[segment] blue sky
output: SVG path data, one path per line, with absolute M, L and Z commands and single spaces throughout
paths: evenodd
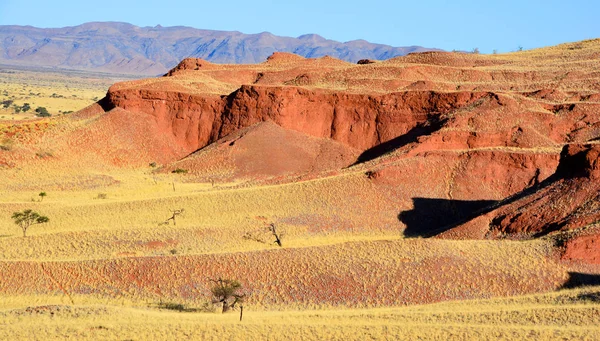
M 309 0 L 297 1 L 291 0 L 271 1 L 259 0 L 229 1 L 147 0 L 143 1 L 115 0 L 88 1 L 10 0 L 0 0 L 0 25 L 16 24 L 43 27 L 55 27 L 72 26 L 91 21 L 124 21 L 140 26 L 175 26 L 182 25 L 205 29 L 232 30 L 248 33 L 271 32 L 278 35 L 297 36 L 308 33 L 317 33 L 327 38 L 342 41 L 360 39 L 397 46 L 417 45 L 446 49 L 471 50 L 476 47 L 482 52 L 490 53 L 495 49 L 501 52 L 515 51 L 519 45 L 527 49 L 592 38 L 600 37 L 600 0 L 533 0 L 477 1 L 463 0 L 447 1 L 443 0 L 397 1 L 369 0 L 321 1 Z

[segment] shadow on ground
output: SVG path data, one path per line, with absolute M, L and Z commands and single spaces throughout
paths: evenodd
M 595 286 L 600 285 L 600 274 L 594 274 L 574 272 L 569 272 L 569 279 L 562 285 L 561 289 L 571 289 L 588 286 Z M 583 297 L 583 298 L 600 300 L 600 293 L 593 293 L 591 294 L 581 294 L 584 296 L 591 296 L 589 297 Z
M 398 216 L 399 220 L 407 226 L 404 232 L 404 237 L 430 237 L 446 231 L 454 227 L 459 223 L 472 218 L 481 213 L 481 211 L 496 204 L 496 200 L 479 200 L 471 201 L 429 198 L 413 198 L 413 209 L 401 212 Z

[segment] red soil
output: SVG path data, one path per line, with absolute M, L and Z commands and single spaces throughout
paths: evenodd
M 294 131 L 284 129 L 269 120 L 237 131 L 182 160 L 170 165 L 164 169 L 169 172 L 179 168 L 187 170 L 198 181 L 230 181 L 235 179 L 259 180 L 265 177 L 276 177 L 312 173 L 318 173 L 329 170 L 337 170 L 352 164 L 358 156 L 358 151 L 329 139 L 317 138 Z
M 446 237 L 454 238 L 459 237 L 475 237 L 485 235 L 489 238 L 512 237 L 520 238 L 545 235 L 557 231 L 577 230 L 600 221 L 600 144 L 576 144 L 565 146 L 561 154 L 561 159 L 555 174 L 548 178 L 537 187 L 532 188 L 513 198 L 507 198 L 502 206 L 445 234 Z
M 0 262 L 0 294 L 9 295 L 54 294 L 87 295 L 148 301 L 176 300 L 180 302 L 190 302 L 210 296 L 210 278 L 240 278 L 248 296 L 248 304 L 270 308 L 347 307 L 382 306 L 430 303 L 448 300 L 484 298 L 524 294 L 558 289 L 567 280 L 564 268 L 552 260 L 540 265 L 524 264 L 509 259 L 501 264 L 494 255 L 474 255 L 464 250 L 438 245 L 436 252 L 424 252 L 422 243 L 379 241 L 375 242 L 347 243 L 323 247 L 278 249 L 253 252 L 169 257 L 136 257 L 106 260 L 51 262 Z M 422 258 L 418 260 L 397 256 L 410 254 L 415 249 Z M 510 250 L 497 249 L 507 258 Z
M 587 167 L 588 175 L 566 176 L 561 168 L 553 178 L 561 148 L 568 144 L 585 144 L 600 138 L 600 75 L 597 71 L 597 60 L 600 55 L 600 39 L 504 55 L 481 55 L 441 52 L 418 54 L 370 64 L 356 65 L 331 58 L 307 59 L 291 54 L 277 53 L 260 65 L 219 65 L 196 59 L 186 59 L 164 77 L 115 84 L 99 104 L 63 120 L 65 125 L 44 134 L 54 136 L 55 154 L 63 163 L 126 166 L 146 166 L 151 162 L 166 164 L 165 171 L 182 168 L 190 170 L 189 181 L 256 179 L 287 177 L 291 181 L 340 172 L 365 175 L 401 213 L 419 199 L 455 201 L 503 200 L 503 206 L 452 231 L 456 237 L 498 237 L 506 235 L 534 236 L 557 230 L 575 229 L 594 222 L 598 185 L 593 162 Z M 575 158 L 577 148 L 591 160 L 597 157 L 597 148 L 587 146 L 566 148 L 562 163 Z M 0 163 L 12 167 L 27 161 L 0 150 Z M 24 132 L 22 138 L 26 146 L 41 145 L 42 138 L 26 140 L 35 132 Z M 521 194 L 518 200 L 511 196 L 542 182 L 547 186 Z
M 567 242 L 562 258 L 564 260 L 575 261 L 592 264 L 600 265 L 600 233 L 599 233 L 577 237 Z

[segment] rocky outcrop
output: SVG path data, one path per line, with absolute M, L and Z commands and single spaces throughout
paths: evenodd
M 473 238 L 478 236 L 490 238 L 529 238 L 547 235 L 553 232 L 575 230 L 600 222 L 600 163 L 599 159 L 600 151 L 600 144 L 574 144 L 565 146 L 561 154 L 561 158 L 555 174 L 539 184 L 504 200 L 499 208 L 470 221 L 448 232 L 444 236 L 450 238 Z
M 600 265 L 600 232 L 589 234 L 574 237 L 565 243 L 562 259 L 565 260 Z
M 191 70 L 196 71 L 201 69 L 199 68 L 206 68 L 214 64 L 199 58 L 187 58 L 182 60 L 179 64 L 169 71 L 165 76 L 172 76 L 182 71 L 189 71 Z
M 282 127 L 317 137 L 331 138 L 356 149 L 364 150 L 405 134 L 419 124 L 435 117 L 448 114 L 492 94 L 484 92 L 466 92 L 444 93 L 429 91 L 419 91 L 392 93 L 383 95 L 354 94 L 305 89 L 297 87 L 277 87 L 245 85 L 228 96 L 216 96 L 198 95 L 176 91 L 165 91 L 146 89 L 110 89 L 106 99 L 106 109 L 117 107 L 133 112 L 142 112 L 151 115 L 165 133 L 173 135 L 178 144 L 193 152 L 237 130 L 269 119 Z

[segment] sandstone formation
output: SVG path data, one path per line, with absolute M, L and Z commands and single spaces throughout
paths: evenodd
M 376 200 L 380 216 L 368 223 L 402 230 L 407 235 L 461 238 L 536 237 L 557 231 L 577 229 L 595 223 L 597 187 L 594 141 L 600 139 L 600 75 L 597 71 L 600 39 L 504 55 L 481 55 L 439 52 L 413 54 L 375 63 L 353 64 L 332 57 L 308 58 L 288 53 L 275 53 L 260 65 L 224 65 L 193 58 L 183 60 L 164 76 L 114 84 L 99 103 L 50 127 L 43 138 L 52 142 L 63 164 L 121 167 L 145 167 L 152 162 L 163 166 L 155 171 L 168 173 L 180 167 L 190 172 L 181 181 L 251 182 L 261 184 L 292 182 L 338 175 L 358 181 L 377 194 L 367 198 L 351 197 L 353 210 L 360 201 Z M 39 164 L 51 162 L 35 158 L 35 146 L 43 137 L 28 138 L 19 157 L 0 150 L 0 161 L 10 167 L 25 163 Z M 568 175 L 569 164 L 576 165 L 580 173 Z M 349 209 L 340 201 L 340 211 Z
M 533 193 L 500 210 L 491 222 L 490 229 L 491 235 L 508 234 L 523 234 L 537 236 L 544 235 L 555 231 L 576 229 L 600 222 L 600 145 L 567 145 L 563 150 L 560 163 L 554 176 Z
M 488 238 L 527 238 L 544 236 L 557 231 L 571 231 L 593 226 L 600 222 L 600 144 L 573 144 L 564 146 L 560 161 L 555 173 L 543 181 L 513 196 L 509 197 L 500 203 L 500 207 L 446 233 L 445 236 L 451 238 L 471 238 L 484 236 Z M 572 248 L 578 249 L 579 244 L 594 244 L 597 237 L 589 236 L 583 239 L 569 243 L 569 252 L 573 254 Z

